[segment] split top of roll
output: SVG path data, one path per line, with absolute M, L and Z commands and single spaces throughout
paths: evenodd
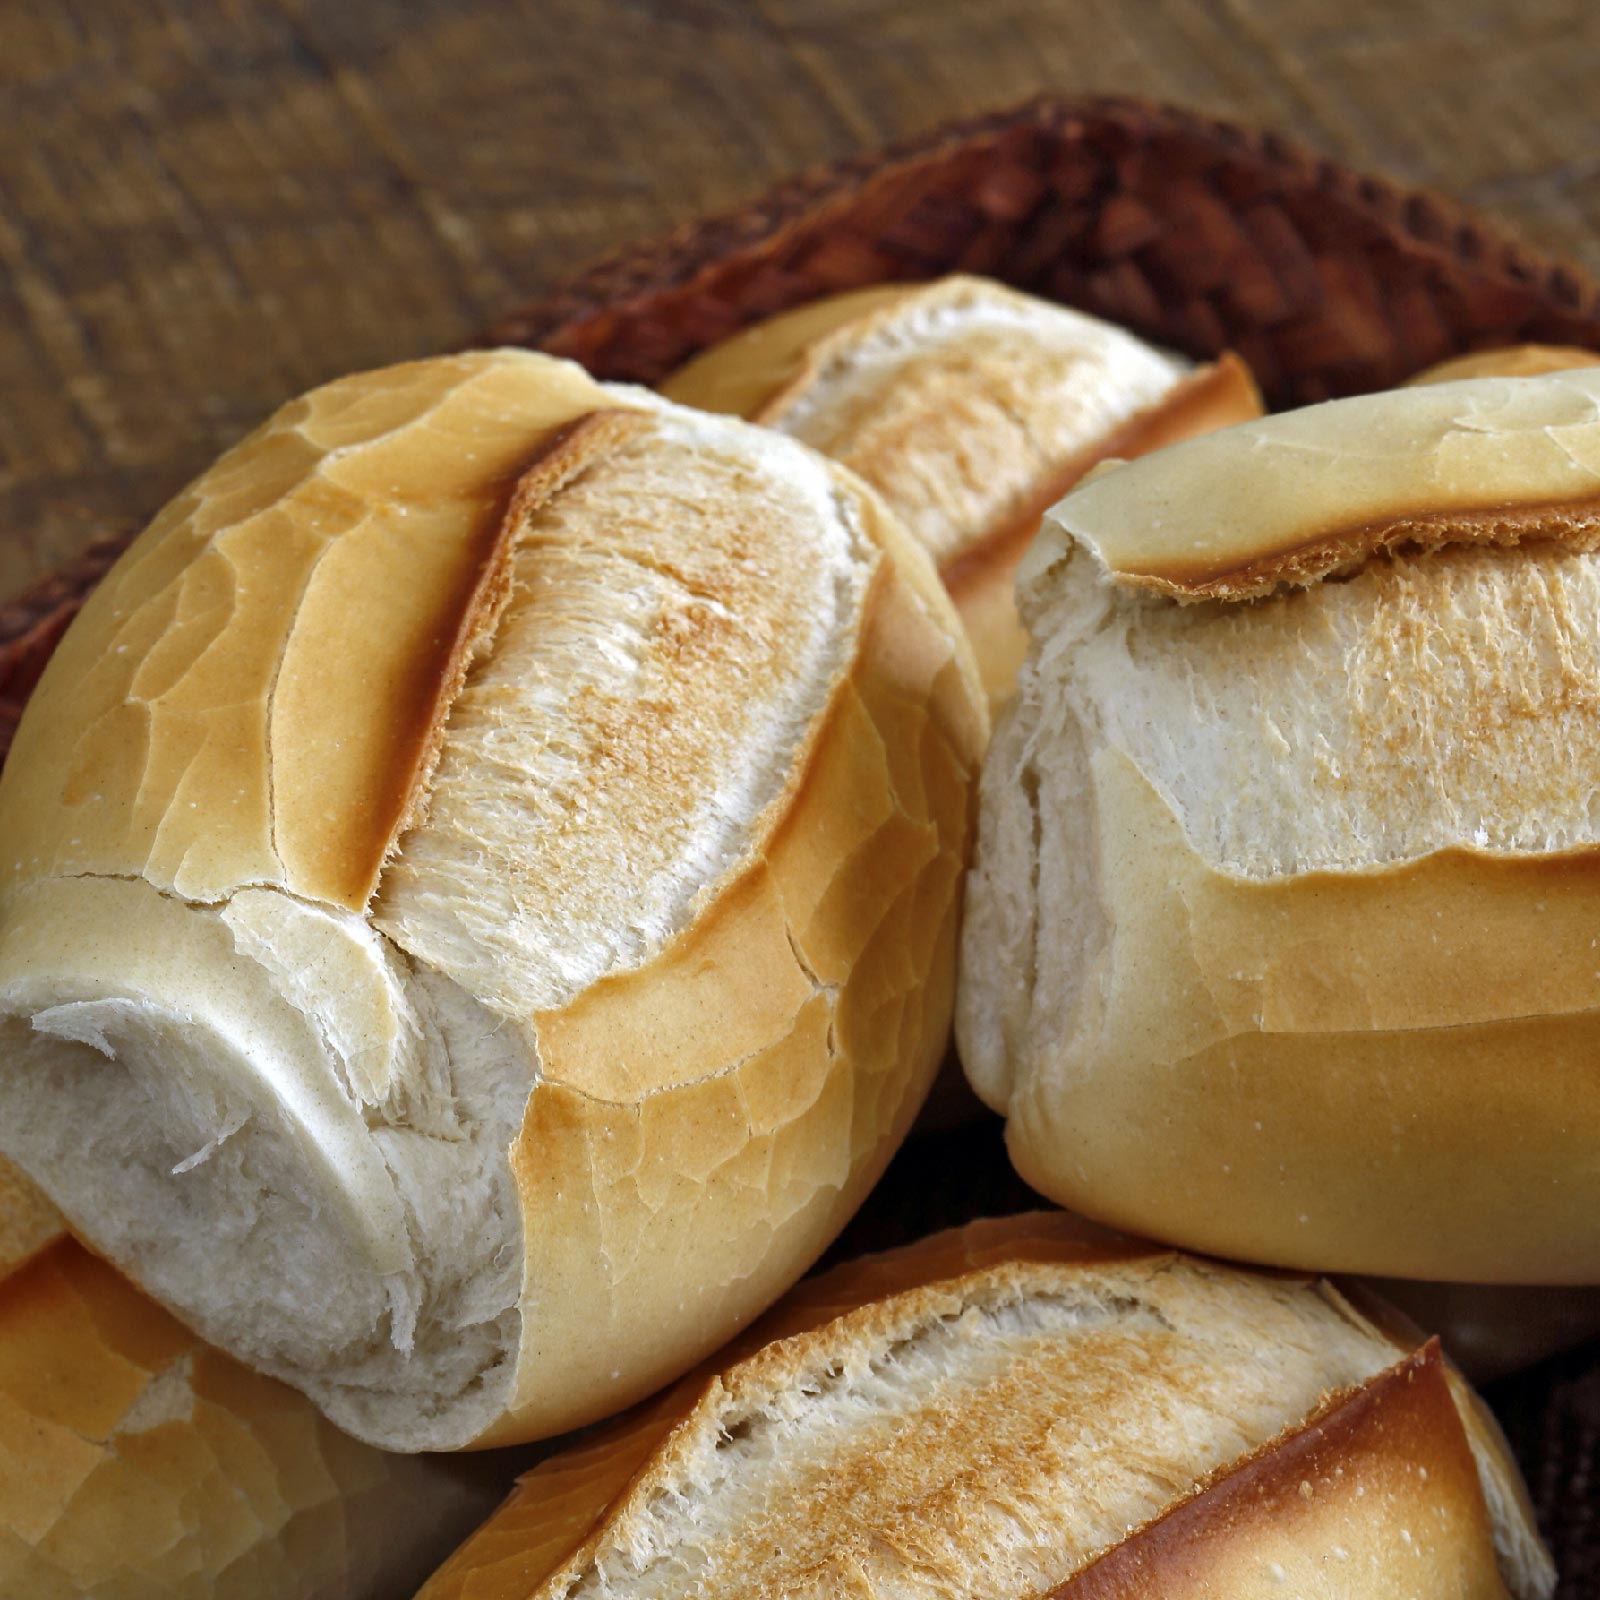
M 1143 461 L 1135 473 L 1106 468 L 1047 513 L 1018 578 L 1027 589 L 1068 545 L 1088 551 L 1118 585 L 1147 587 L 1179 599 L 1245 599 L 1351 572 L 1375 554 L 1398 548 L 1455 544 L 1518 545 L 1526 539 L 1557 539 L 1569 548 L 1587 549 L 1600 516 L 1599 374 L 1573 370 L 1530 382 L 1489 378 L 1394 391 L 1263 418 Z

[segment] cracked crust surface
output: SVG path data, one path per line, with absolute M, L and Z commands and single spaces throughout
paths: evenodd
M 708 1329 L 733 1330 L 766 1306 L 851 1216 L 903 1135 L 944 1051 L 956 933 L 960 883 L 971 824 L 971 777 L 981 727 L 972 717 L 971 689 L 946 641 L 926 631 L 919 598 L 881 571 L 866 595 L 857 668 L 831 697 L 792 795 L 759 856 L 722 888 L 706 913 L 644 966 L 597 983 L 560 1012 L 536 1017 L 543 1072 L 514 1161 L 526 1212 L 543 1220 L 528 1238 L 530 1281 L 559 1285 L 584 1272 L 583 1313 L 550 1318 L 546 1348 L 608 1398 L 588 1411 L 601 1416 L 647 1392 L 718 1342 Z M 531 1361 L 525 1405 L 544 1420 L 539 1366 Z M 628 1382 L 615 1379 L 614 1350 L 630 1351 Z
M 36 1600 L 102 1600 L 158 1592 L 175 1600 L 207 1600 L 219 1593 L 272 1600 L 376 1600 L 410 1586 L 489 1508 L 495 1492 L 488 1476 L 461 1463 L 383 1455 L 340 1434 L 303 1397 L 211 1350 L 69 1238 L 48 1204 L 12 1167 L 0 1165 L 0 1592 Z
M 1059 1213 L 977 1224 L 804 1283 L 740 1341 L 656 1401 L 540 1465 L 423 1589 L 421 1600 L 653 1600 L 710 1589 L 762 1596 L 963 1594 L 1004 1600 L 1057 1588 L 1070 1595 L 1166 1593 L 1165 1580 L 1204 1594 L 1206 1574 L 1248 1579 L 1242 1593 L 1272 1593 L 1273 1566 L 1342 1579 L 1329 1593 L 1403 1597 L 1431 1573 L 1462 1582 L 1465 1596 L 1548 1595 L 1553 1579 L 1501 1442 L 1458 1406 L 1435 1345 L 1413 1357 L 1328 1288 L 1309 1279 L 1246 1273 L 1124 1240 Z
M 25 717 L 10 754 L 0 883 L 17 876 L 135 875 L 189 900 L 214 901 L 251 882 L 358 911 L 367 903 L 384 860 L 428 776 L 441 724 L 473 649 L 497 617 L 510 528 L 504 512 L 513 483 L 532 467 L 549 484 L 563 426 L 615 403 L 575 367 L 547 362 L 535 384 L 521 360 L 463 355 L 338 381 L 286 407 L 170 503 L 94 591 L 33 697 L 44 706 L 70 701 L 71 713 Z
M 75 627 L 30 708 L 0 790 L 0 983 L 5 1139 L 93 1240 L 216 1341 L 308 1389 L 346 1428 L 408 1448 L 507 1441 L 561 1430 L 613 1410 L 671 1378 L 771 1301 L 822 1250 L 878 1173 L 921 1099 L 948 1033 L 959 886 L 972 830 L 970 785 L 987 728 L 968 649 L 928 561 L 859 482 L 790 440 L 591 382 L 573 367 L 522 352 L 492 352 L 370 373 L 307 396 L 222 460 L 147 531 Z M 217 1281 L 213 1259 L 242 1250 L 255 1267 Z

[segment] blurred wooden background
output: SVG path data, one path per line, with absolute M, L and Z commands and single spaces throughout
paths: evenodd
M 337 372 L 446 347 L 608 248 L 744 200 L 790 172 L 1040 92 L 1119 92 L 1163 98 L 1279 128 L 1345 162 L 1446 191 L 1497 215 L 1532 241 L 1600 271 L 1600 157 L 1594 87 L 1600 80 L 1600 7 L 1592 0 L 810 0 L 51 0 L 0 0 L 0 600 L 73 553 L 99 530 L 144 514 L 286 396 Z

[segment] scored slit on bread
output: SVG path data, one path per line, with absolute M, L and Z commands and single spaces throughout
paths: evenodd
M 806 1283 L 736 1347 L 651 1406 L 538 1467 L 422 1591 L 426 1600 L 658 1600 L 711 1591 L 755 1595 L 971 1596 L 973 1600 L 1124 1592 L 1103 1562 L 1145 1569 L 1160 1593 L 1188 1567 L 1249 1578 L 1229 1594 L 1272 1593 L 1288 1572 L 1321 1571 L 1331 1594 L 1547 1595 L 1552 1577 L 1502 1440 L 1454 1394 L 1435 1346 L 1415 1356 L 1325 1285 L 1303 1278 L 1252 1274 L 1126 1241 L 1055 1213 L 976 1224 Z

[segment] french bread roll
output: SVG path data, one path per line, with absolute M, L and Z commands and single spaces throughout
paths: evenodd
M 1007 1143 L 1022 1176 L 1043 1192 L 1114 1225 L 1238 1259 L 1434 1280 L 1562 1284 L 1600 1282 L 1600 807 L 1600 371 L 1402 389 L 1276 415 L 1101 473 L 1049 512 L 1018 584 L 1034 647 L 984 772 L 980 848 L 968 892 L 957 1034 L 976 1091 L 1008 1118 Z
M 68 1236 L 61 1219 L 15 1170 L 0 1162 L 0 1595 L 19 1600 L 133 1600 L 137 1597 L 250 1600 L 381 1600 L 410 1590 L 489 1510 L 503 1484 L 474 1459 L 386 1455 L 350 1439 L 328 1424 L 304 1397 L 207 1347 Z
M 1232 355 L 1198 369 L 1109 323 L 977 278 L 955 275 L 930 284 L 882 286 L 828 298 L 754 325 L 692 360 L 662 387 L 671 398 L 708 410 L 736 414 L 793 435 L 852 468 L 876 488 L 933 556 L 969 632 L 992 707 L 1009 697 L 1027 643 L 1012 597 L 1014 574 L 1043 510 L 1101 458 L 1132 455 L 1261 413 L 1261 400 L 1246 368 Z
M 23 718 L 0 791 L 0 1141 L 100 1251 L 212 1342 L 307 1392 L 341 1428 L 393 1449 L 451 1448 L 545 1436 L 615 1411 L 684 1370 L 783 1292 L 849 1217 L 913 1117 L 949 1034 L 958 896 L 986 718 L 970 654 L 928 560 L 857 480 L 789 439 L 593 382 L 568 363 L 510 350 L 420 362 L 336 382 L 290 405 L 178 496 L 117 564 L 64 639 Z
M 665 1600 L 688 1595 L 964 1597 L 970 1600 L 1122 1596 L 1453 1597 L 1548 1596 L 1554 1581 L 1517 1474 L 1495 1426 L 1431 1345 L 1415 1353 L 1320 1281 L 1243 1271 L 1122 1240 L 1053 1213 L 972 1225 L 806 1284 L 743 1344 L 648 1406 L 538 1466 L 421 1591 L 422 1600 Z

